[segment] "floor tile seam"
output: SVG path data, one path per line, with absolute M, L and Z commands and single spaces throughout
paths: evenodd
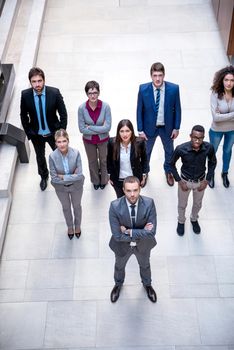
M 49 301 L 47 301 L 46 304 L 46 309 L 45 320 L 44 327 L 43 338 L 42 342 L 43 346 L 44 349 L 45 345 L 46 331 L 47 327 L 48 313 L 48 309 Z
M 207 34 L 214 33 L 219 37 L 220 33 L 218 29 L 211 28 L 210 30 L 202 31 L 197 31 L 195 28 L 194 31 L 190 30 L 179 31 L 167 30 L 164 28 L 156 30 L 150 30 L 150 27 L 149 30 L 141 35 L 141 32 L 137 33 L 134 34 L 134 32 L 130 33 L 109 33 L 94 33 L 96 34 L 90 33 L 80 33 L 82 34 L 76 33 L 78 32 L 66 34 L 66 36 L 70 36 L 73 38 L 106 38 L 115 38 L 119 39 L 123 38 L 130 39 L 138 37 L 143 37 L 159 35 L 163 34 L 168 35 L 177 35 L 181 37 L 181 36 L 189 34 L 196 35 L 196 34 L 201 35 Z M 56 34 L 50 33 L 52 34 L 45 34 L 47 35 L 43 38 L 50 37 L 58 37 L 58 34 L 54 33 Z M 214 49 L 213 45 L 207 49 Z M 133 51 L 132 47 L 131 49 L 131 53 Z M 59 24 L 60 23 L 62 22 L 58 20 Z M 127 51 L 125 50 L 125 52 L 129 52 Z M 217 48 L 220 49 L 220 47 Z M 57 51 L 52 51 L 55 52 Z

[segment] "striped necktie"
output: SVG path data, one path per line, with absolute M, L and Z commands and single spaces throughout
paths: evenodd
M 158 113 L 160 101 L 160 90 L 161 89 L 157 88 L 157 92 L 155 104 L 156 110 L 156 118 L 158 115 Z

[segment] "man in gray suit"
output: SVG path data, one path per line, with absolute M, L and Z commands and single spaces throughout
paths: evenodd
M 114 276 L 115 284 L 110 297 L 112 302 L 116 302 L 119 298 L 120 292 L 125 276 L 125 267 L 128 260 L 133 253 L 136 257 L 140 268 L 140 274 L 143 285 L 146 290 L 148 298 L 153 302 L 157 302 L 157 296 L 151 284 L 150 251 L 156 244 L 155 236 L 156 232 L 156 209 L 153 199 L 145 196 L 140 196 L 140 184 L 139 179 L 133 176 L 130 176 L 124 179 L 123 186 L 124 196 L 113 201 L 111 203 L 109 211 L 109 218 L 112 234 L 112 235 L 109 245 L 115 254 L 115 265 Z

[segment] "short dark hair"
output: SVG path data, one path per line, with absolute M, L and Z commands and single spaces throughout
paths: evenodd
M 99 83 L 95 81 L 88 81 L 85 86 L 85 91 L 87 95 L 89 93 L 87 92 L 91 89 L 94 89 L 95 88 L 99 93 L 100 91 Z
M 140 181 L 137 177 L 133 176 L 129 176 L 125 178 L 123 182 L 123 188 L 125 188 L 125 184 L 128 183 L 136 183 L 134 182 L 138 183 L 139 187 L 140 185 Z
M 196 125 L 192 127 L 191 133 L 191 135 L 193 131 L 197 131 L 200 132 L 205 133 L 205 130 L 203 126 L 199 125 Z
M 162 72 L 165 76 L 165 69 L 163 64 L 159 62 L 155 62 L 157 63 L 153 63 L 150 69 L 150 75 L 154 74 L 152 73 L 156 71 Z
M 41 68 L 37 67 L 32 67 L 29 72 L 28 74 L 28 78 L 30 82 L 32 77 L 37 75 L 41 76 L 43 80 L 45 80 L 45 76 L 44 72 Z

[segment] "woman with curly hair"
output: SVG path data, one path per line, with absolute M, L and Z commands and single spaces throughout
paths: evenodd
M 210 104 L 211 102 L 211 111 L 213 119 L 211 127 L 209 131 L 210 143 L 214 146 L 215 152 L 216 152 L 221 141 L 223 138 L 223 151 L 222 160 L 223 158 L 222 174 L 223 184 L 225 188 L 228 188 L 230 184 L 228 177 L 228 172 L 231 159 L 232 152 L 232 148 L 234 141 L 234 66 L 230 65 L 216 72 L 214 77 L 213 84 L 211 88 L 212 89 Z M 209 185 L 212 189 L 215 185 L 214 176 L 209 183 Z
M 107 168 L 110 179 L 110 184 L 113 186 L 117 196 L 117 198 L 124 196 L 123 187 L 123 182 L 126 177 L 131 176 L 136 176 L 140 181 L 141 187 L 145 187 L 148 169 L 148 163 L 147 159 L 145 141 L 141 138 L 136 138 L 133 126 L 130 120 L 126 119 L 122 119 L 118 124 L 117 128 L 116 137 L 110 138 L 108 143 L 107 160 Z

